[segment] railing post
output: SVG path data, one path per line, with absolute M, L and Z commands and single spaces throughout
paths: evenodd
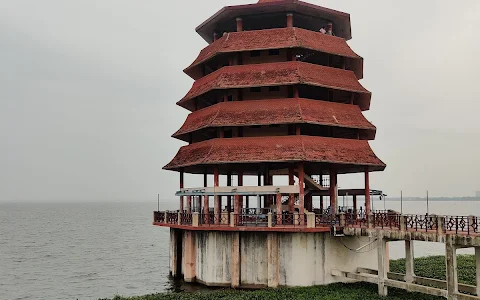
M 194 212 L 193 214 L 192 212 L 192 227 L 198 227 L 199 225 L 199 214 L 198 212 Z
M 375 214 L 371 213 L 367 215 L 368 219 L 368 228 L 371 229 L 375 227 L 375 224 L 374 215 Z
M 234 214 L 236 213 L 230 213 L 230 227 L 235 227 L 237 222 L 236 221 L 236 216 L 238 216 Z
M 400 215 L 399 221 L 400 223 L 400 231 L 405 231 L 407 230 L 406 225 L 407 217 L 403 215 Z
M 178 212 L 178 221 L 177 219 L 178 223 L 177 221 L 178 225 L 182 225 L 181 219 L 182 215 L 182 213 L 180 212 Z
M 309 212 L 305 215 L 307 215 L 307 228 L 315 228 L 315 214 L 311 212 Z
M 338 224 L 342 227 L 345 227 L 346 225 L 346 216 L 344 212 L 343 212 L 341 213 L 340 214 L 340 224 Z
M 273 216 L 271 212 L 270 211 L 267 215 L 267 217 L 268 227 L 271 228 L 272 226 Z
M 443 235 L 444 233 L 445 217 L 441 216 L 438 216 L 437 219 L 437 234 L 439 235 Z
M 298 212 L 294 212 L 293 217 L 293 225 L 295 226 L 299 224 L 302 225 L 299 222 L 299 217 L 300 217 Z
M 165 211 L 164 216 L 164 223 L 167 224 L 168 224 L 168 211 Z

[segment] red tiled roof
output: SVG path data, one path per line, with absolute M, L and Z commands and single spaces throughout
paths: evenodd
M 276 99 L 244 101 L 222 102 L 191 113 L 181 128 L 172 136 L 185 140 L 185 134 L 209 127 L 247 126 L 258 125 L 285 124 L 296 124 L 305 123 L 350 128 L 365 129 L 371 131 L 370 137 L 375 137 L 376 127 L 366 120 L 358 106 L 354 105 L 315 100 L 311 100 L 296 98 L 288 99 Z
M 185 71 L 188 75 L 192 76 L 192 69 L 202 63 L 221 53 L 272 49 L 293 48 L 304 48 L 354 59 L 353 70 L 360 80 L 363 76 L 363 59 L 352 50 L 343 38 L 336 37 L 312 31 L 299 28 L 280 28 L 276 29 L 271 29 L 251 31 L 235 32 L 228 33 L 202 50 L 197 58 Z
M 171 170 L 177 170 L 191 166 L 208 165 L 262 163 L 296 162 L 325 163 L 338 165 L 341 170 L 341 165 L 350 166 L 365 166 L 374 171 L 384 170 L 385 164 L 374 154 L 367 141 L 359 140 L 305 136 L 297 136 L 293 135 L 277 137 L 272 136 L 266 137 L 230 138 L 215 139 L 188 145 L 181 148 L 175 157 L 164 169 Z
M 176 104 L 186 108 L 185 103 L 186 102 L 210 91 L 218 89 L 246 88 L 250 87 L 273 86 L 301 84 L 316 86 L 359 93 L 362 101 L 366 101 L 368 110 L 371 97 L 371 93 L 360 84 L 352 71 L 311 64 L 302 62 L 291 61 L 289 62 L 269 63 L 263 64 L 230 66 L 224 67 L 196 81 L 185 97 Z

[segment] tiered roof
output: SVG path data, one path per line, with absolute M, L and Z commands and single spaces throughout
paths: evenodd
M 359 140 L 294 135 L 289 136 L 246 137 L 240 138 L 218 138 L 188 145 L 181 148 L 175 157 L 164 169 L 171 170 L 178 170 L 182 168 L 191 173 L 203 172 L 205 166 L 210 165 L 233 164 L 278 163 L 287 163 L 307 161 L 313 163 L 344 165 L 350 171 L 363 172 L 367 166 L 371 171 L 380 171 L 385 169 L 385 165 L 372 151 L 367 141 Z
M 362 110 L 368 110 L 370 105 L 371 93 L 360 84 L 352 71 L 301 62 L 292 61 L 284 62 L 246 65 L 226 66 L 196 81 L 186 96 L 176 104 L 188 109 L 192 109 L 192 104 L 187 102 L 210 91 L 217 90 L 256 87 L 271 86 L 294 85 L 298 84 L 315 86 L 345 91 L 353 92 L 359 94 L 358 104 Z
M 185 73 L 195 78 L 194 73 L 195 68 L 207 61 L 220 54 L 238 52 L 274 49 L 295 48 L 302 48 L 348 58 L 352 59 L 352 68 L 358 79 L 363 78 L 363 58 L 357 55 L 349 46 L 343 38 L 328 35 L 299 28 L 278 28 L 262 30 L 235 32 L 228 33 L 202 50 L 197 58 L 189 67 L 185 69 Z
M 245 101 L 223 102 L 191 113 L 181 128 L 172 136 L 188 141 L 188 134 L 206 128 L 223 127 L 246 126 L 281 124 L 312 124 L 346 128 L 361 129 L 366 130 L 365 135 L 361 138 L 368 139 L 374 139 L 376 130 L 376 127 L 366 120 L 358 106 L 354 105 L 315 100 L 311 100 L 298 98 L 289 98 L 285 99 L 271 99 L 261 101 L 257 100 Z

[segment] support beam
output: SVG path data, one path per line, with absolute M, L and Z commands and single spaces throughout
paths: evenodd
M 447 239 L 446 244 L 446 272 L 447 284 L 448 300 L 456 300 L 458 292 L 458 272 L 457 268 L 456 247 L 450 239 Z
M 336 215 L 338 212 L 338 191 L 337 178 L 337 174 L 336 170 L 332 169 L 330 169 L 330 186 L 329 190 L 330 198 L 330 206 L 331 214 Z
M 221 211 L 220 198 L 217 194 L 215 197 L 214 195 L 214 223 L 217 225 L 221 224 L 220 223 L 220 215 Z M 214 172 L 214 187 L 218 187 L 219 185 L 219 172 L 218 167 L 215 167 Z
M 203 214 L 204 212 L 204 224 L 209 224 L 209 197 L 210 196 L 206 195 L 204 197 Z
M 185 247 L 184 251 L 185 255 L 184 260 L 185 258 L 184 268 L 185 266 L 184 275 L 184 281 L 190 283 L 195 282 L 196 278 L 196 253 L 195 236 L 195 232 L 186 230 L 188 231 L 184 231 L 185 244 L 184 242 Z
M 410 240 L 411 241 L 407 240 L 405 242 L 406 262 L 405 260 L 406 266 L 406 276 L 405 278 L 407 283 L 414 283 L 415 274 L 414 271 L 414 242 Z
M 239 187 L 243 186 L 243 173 L 244 172 L 240 171 L 238 173 L 238 185 Z M 239 199 L 239 214 L 243 208 L 243 196 L 240 196 Z
M 295 207 L 295 198 L 294 194 L 289 194 L 289 213 L 294 213 Z M 295 184 L 294 175 L 294 169 L 295 168 L 291 167 L 289 169 L 289 185 L 292 186 Z
M 267 284 L 269 288 L 277 288 L 279 285 L 280 272 L 279 263 L 279 242 L 277 233 L 267 233 L 267 253 L 268 265 L 267 267 L 268 271 L 267 280 Z
M 365 203 L 366 215 L 369 215 L 371 212 L 371 206 L 370 187 L 370 182 L 368 166 L 365 170 Z
M 239 232 L 235 232 L 234 234 L 233 232 L 232 249 L 232 253 L 230 269 L 231 267 L 231 287 L 234 288 L 239 288 L 240 286 L 241 275 L 240 273 L 241 269 L 240 250 L 240 234 Z
M 227 196 L 227 209 L 228 213 L 231 213 L 232 211 L 232 196 Z M 232 186 L 232 175 L 233 174 L 229 173 L 227 175 L 227 186 L 230 187 Z
M 305 213 L 304 209 L 305 205 L 304 200 L 305 196 L 304 185 L 304 164 L 300 163 L 298 167 L 299 189 L 300 187 L 299 200 L 299 210 L 300 224 L 304 226 L 304 221 Z
M 183 189 L 184 187 L 184 171 L 182 171 L 184 170 L 180 171 L 180 189 Z M 180 206 L 179 211 L 182 212 L 184 211 L 184 197 L 182 196 L 180 196 Z
M 187 196 L 187 210 L 186 208 L 187 214 L 191 214 L 192 212 L 192 196 Z
M 385 281 L 387 278 L 387 272 L 388 274 L 387 265 L 389 263 L 386 259 L 386 245 L 387 241 L 382 237 L 384 236 L 380 236 L 378 239 L 377 243 L 378 257 L 378 292 L 380 296 L 387 296 L 388 294 L 388 289 L 386 285 L 385 286 Z
M 280 193 L 276 195 L 276 207 L 277 213 L 276 211 L 277 219 L 277 225 L 281 225 L 282 223 L 282 193 L 281 195 Z

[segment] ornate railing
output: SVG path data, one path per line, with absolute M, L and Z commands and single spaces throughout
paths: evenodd
M 475 233 L 479 233 L 479 224 L 478 217 L 468 216 L 470 217 L 464 216 L 445 216 L 444 229 L 447 232 L 464 233 L 471 234 Z
M 428 215 L 404 215 L 406 224 L 405 223 L 405 228 L 408 230 L 423 231 L 437 230 L 438 228 L 438 216 Z
M 268 214 L 247 213 L 243 213 L 235 216 L 237 226 L 261 227 L 268 227 Z
M 178 224 L 178 213 L 176 212 L 167 212 L 166 215 L 166 223 L 169 224 Z
M 165 223 L 165 212 L 163 212 L 155 211 L 154 214 L 154 222 L 159 223 Z
M 309 225 L 319 228 L 325 228 L 335 226 L 378 229 L 432 232 L 452 234 L 456 234 L 473 235 L 480 234 L 480 230 L 479 226 L 480 222 L 479 217 L 467 216 L 410 215 L 402 215 L 392 211 L 377 211 L 367 216 L 363 212 L 343 213 L 334 215 L 327 213 L 316 213 L 314 216 L 314 226 L 312 215 L 307 214 L 302 217 L 297 213 L 283 213 L 280 215 L 273 213 L 269 210 L 247 209 L 243 209 L 240 214 L 231 214 L 223 212 L 217 215 L 212 212 L 205 214 L 190 213 L 184 212 L 167 212 L 155 211 L 153 217 L 155 223 L 159 224 L 208 227 L 214 226 L 262 227 L 295 227 L 314 228 Z
M 181 225 L 192 225 L 192 214 L 190 213 L 183 213 L 179 216 L 181 216 L 181 221 L 180 219 Z

